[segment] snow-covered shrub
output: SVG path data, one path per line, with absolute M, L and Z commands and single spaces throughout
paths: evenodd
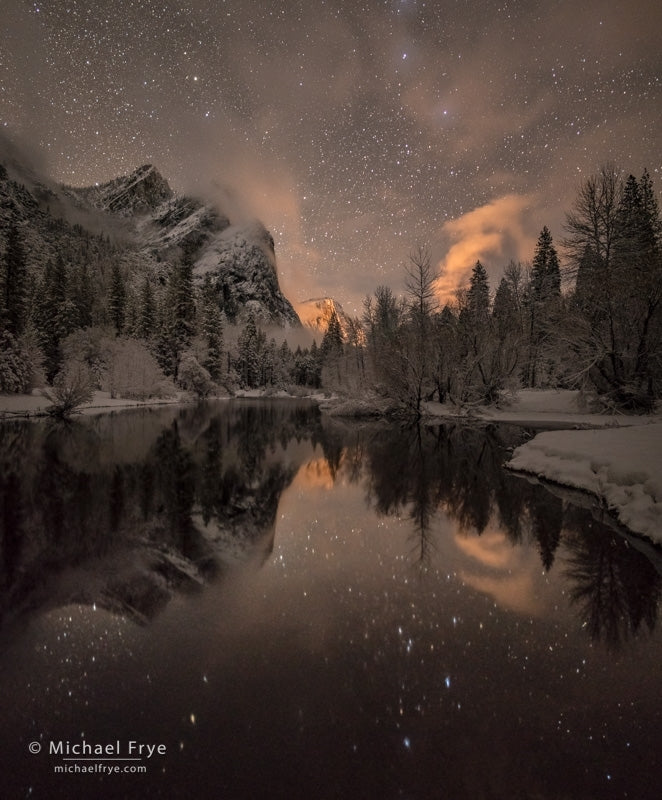
M 199 362 L 193 353 L 189 351 L 183 355 L 179 363 L 178 376 L 178 382 L 182 388 L 193 393 L 200 398 L 206 397 L 213 391 L 214 387 L 210 374 Z
M 174 386 L 165 376 L 154 357 L 143 343 L 134 339 L 117 338 L 112 344 L 108 366 L 102 384 L 112 397 L 142 400 L 154 397 L 172 396 L 175 392 Z
M 115 338 L 108 331 L 99 326 L 76 330 L 64 339 L 61 344 L 62 354 L 65 360 L 76 360 L 86 363 L 95 379 L 98 389 L 101 385 L 104 374 L 111 360 Z

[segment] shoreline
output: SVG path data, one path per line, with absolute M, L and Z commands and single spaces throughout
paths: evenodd
M 92 400 L 82 405 L 75 410 L 72 416 L 89 416 L 120 411 L 176 405 L 191 405 L 196 403 L 197 399 L 184 391 L 173 398 L 154 398 L 147 400 L 136 400 L 125 398 L 111 398 L 108 392 L 96 391 Z M 50 418 L 48 410 L 52 403 L 42 392 L 32 394 L 0 395 L 0 425 L 4 422 L 15 420 L 46 420 Z M 319 403 L 321 399 L 319 394 L 305 395 L 301 397 L 283 392 L 271 394 L 259 393 L 255 391 L 240 391 L 234 395 L 212 396 L 202 399 L 202 402 L 219 402 L 237 399 L 254 399 L 277 400 L 285 399 L 300 400 L 310 400 Z
M 41 420 L 48 419 L 50 415 L 48 410 L 52 405 L 51 401 L 42 393 L 26 395 L 0 395 L 0 423 L 7 421 L 25 419 Z M 74 412 L 74 416 L 85 415 L 90 415 L 130 409 L 168 405 L 185 404 L 189 401 L 181 395 L 174 398 L 156 398 L 144 401 L 121 398 L 111 398 L 109 393 L 97 391 L 91 401 L 82 405 Z
M 662 415 L 595 414 L 586 409 L 578 392 L 550 390 L 522 390 L 504 407 L 456 407 L 434 403 L 426 403 L 422 424 L 515 425 L 535 429 L 533 438 L 515 450 L 505 466 L 511 472 L 582 492 L 603 504 L 631 532 L 660 544 L 662 540 L 662 478 L 658 477 L 662 450 Z M 384 418 L 378 403 L 367 400 L 351 400 L 314 393 L 300 397 L 280 391 L 269 394 L 257 390 L 239 391 L 235 396 L 211 397 L 207 401 L 305 399 L 317 403 L 322 412 L 332 417 L 353 419 Z M 195 404 L 195 398 L 183 392 L 172 398 L 156 398 L 144 401 L 110 397 L 109 393 L 97 391 L 92 400 L 76 410 L 76 416 L 91 416 L 138 409 Z M 50 402 L 41 392 L 28 395 L 0 395 L 0 423 L 26 419 L 39 421 L 47 419 Z

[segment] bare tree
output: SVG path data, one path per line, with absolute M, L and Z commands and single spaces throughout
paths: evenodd
M 628 192 L 624 192 L 623 181 L 613 165 L 608 164 L 580 186 L 573 211 L 567 215 L 564 245 L 576 277 L 575 310 L 578 320 L 574 327 L 580 332 L 575 349 L 579 373 L 588 376 L 598 392 L 616 406 L 649 409 L 653 407 L 657 393 L 655 382 L 659 377 L 659 353 L 662 346 L 661 294 L 662 262 L 660 251 L 659 214 L 655 203 L 648 209 L 637 195 L 640 190 L 643 194 L 650 188 L 646 174 L 639 185 L 634 178 L 628 180 Z
M 87 364 L 80 361 L 71 360 L 65 363 L 54 379 L 52 388 L 48 390 L 47 395 L 52 404 L 48 409 L 49 414 L 59 419 L 67 419 L 77 412 L 80 406 L 92 399 L 95 386 L 94 378 Z

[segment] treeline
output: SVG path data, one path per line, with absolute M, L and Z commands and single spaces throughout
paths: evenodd
M 504 391 L 525 387 L 581 388 L 598 398 L 602 406 L 637 411 L 652 411 L 662 389 L 662 224 L 650 174 L 622 179 L 615 167 L 610 164 L 581 184 L 573 209 L 567 214 L 562 249 L 566 260 L 562 263 L 548 227 L 542 228 L 530 264 L 509 263 L 495 291 L 490 287 L 486 268 L 479 262 L 474 265 L 468 288 L 456 292 L 454 301 L 439 307 L 429 250 L 416 248 L 406 269 L 405 295 L 397 299 L 388 287 L 380 287 L 366 299 L 362 324 L 363 338 L 334 343 L 332 369 L 327 362 L 322 382 L 340 388 L 370 387 L 418 415 L 425 400 L 458 403 L 494 403 Z
M 97 389 L 107 390 L 114 396 L 141 399 L 166 396 L 181 388 L 200 396 L 258 387 L 289 388 L 293 385 L 319 386 L 321 366 L 318 347 L 291 349 L 286 341 L 268 338 L 249 311 L 241 328 L 228 324 L 224 312 L 224 296 L 209 275 L 200 286 L 193 281 L 194 246 L 173 249 L 165 259 L 154 253 L 150 263 L 127 247 L 50 216 L 23 187 L 10 181 L 0 164 L 0 179 L 7 190 L 8 204 L 28 209 L 22 220 L 18 213 L 5 229 L 4 242 L 0 239 L 0 393 L 20 393 L 49 384 L 59 402 L 78 403 Z
M 583 388 L 598 397 L 604 406 L 640 411 L 652 410 L 662 390 L 662 223 L 650 174 L 624 179 L 612 164 L 582 183 L 566 220 L 561 259 L 548 227 L 542 229 L 530 264 L 509 263 L 497 287 L 491 287 L 485 267 L 477 261 L 467 288 L 457 291 L 453 301 L 439 306 L 429 250 L 421 246 L 411 253 L 401 298 L 383 285 L 365 300 L 363 318 L 350 320 L 344 331 L 334 313 L 320 344 L 293 350 L 284 338 L 270 338 L 249 309 L 239 327 L 227 324 L 223 295 L 209 274 L 201 285 L 193 282 L 194 249 L 187 247 L 147 267 L 131 251 L 59 220 L 46 265 L 29 269 L 22 229 L 15 223 L 7 228 L 0 264 L 0 392 L 22 392 L 49 382 L 60 391 L 79 383 L 86 392 L 102 387 L 117 396 L 144 398 L 169 394 L 178 386 L 201 396 L 238 389 L 316 387 L 362 398 L 371 391 L 417 416 L 428 399 L 459 404 L 496 402 L 504 391 L 525 387 Z

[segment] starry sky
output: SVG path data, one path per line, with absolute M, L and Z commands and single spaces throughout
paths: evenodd
M 429 246 L 443 297 L 465 282 L 477 257 L 487 266 L 494 287 L 508 259 L 530 260 L 540 228 L 547 224 L 558 243 L 579 182 L 608 161 L 638 176 L 647 167 L 660 190 L 662 109 L 662 4 L 657 0 L 471 0 L 93 0 L 2 0 L 0 35 L 0 131 L 34 150 L 53 179 L 77 186 L 114 178 L 150 161 L 175 189 L 217 199 L 235 220 L 257 214 L 274 235 L 282 288 L 293 302 L 325 294 L 337 298 L 349 313 L 360 313 L 362 298 L 381 283 L 401 292 L 405 264 L 414 246 Z

